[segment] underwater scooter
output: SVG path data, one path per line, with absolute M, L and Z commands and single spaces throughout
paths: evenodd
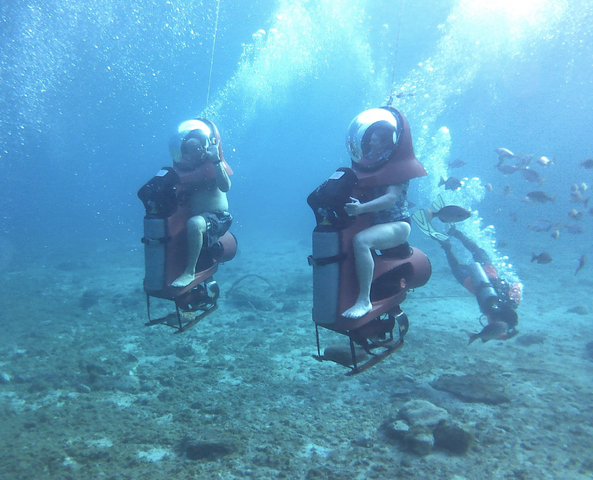
M 340 168 L 306 199 L 315 214 L 317 225 L 313 231 L 312 252 L 308 262 L 313 268 L 313 304 L 312 315 L 316 329 L 317 351 L 316 360 L 337 360 L 321 354 L 319 326 L 349 337 L 351 360 L 340 363 L 352 369 L 346 375 L 357 374 L 375 365 L 404 345 L 404 338 L 409 328 L 408 318 L 401 308 L 409 290 L 425 285 L 431 276 L 431 264 L 425 254 L 407 243 L 388 250 L 373 251 L 374 271 L 370 298 L 372 305 L 371 311 L 359 318 L 347 318 L 341 314 L 354 304 L 359 292 L 352 241 L 356 234 L 372 225 L 372 214 L 364 214 L 354 217 L 349 217 L 343 206 L 353 197 L 363 199 L 377 179 L 397 184 L 426 173 L 413 154 L 410 131 L 405 118 L 395 109 L 386 107 L 367 111 L 357 116 L 351 125 L 348 141 L 354 168 Z M 387 158 L 373 168 L 360 168 L 360 160 L 365 161 L 365 148 L 374 127 L 385 127 L 385 123 L 394 132 L 392 148 Z M 357 344 L 371 357 L 362 364 L 357 358 Z M 398 329 L 397 339 L 392 333 L 397 322 Z M 358 144 L 359 156 L 352 152 Z
M 172 287 L 171 283 L 182 274 L 187 263 L 188 254 L 187 233 L 187 223 L 191 216 L 189 196 L 193 184 L 188 184 L 176 169 L 171 167 L 164 167 L 137 192 L 145 208 L 143 245 L 145 256 L 145 268 L 144 289 L 146 294 L 148 319 L 146 326 L 163 325 L 175 328 L 175 333 L 185 332 L 218 308 L 219 288 L 213 277 L 219 265 L 234 258 L 237 248 L 236 238 L 228 230 L 212 247 L 202 249 L 196 267 L 195 279 L 186 287 Z M 174 301 L 175 312 L 160 318 L 152 319 L 150 312 L 151 297 Z M 212 122 L 208 122 L 213 136 L 219 137 L 218 131 Z M 197 172 L 203 177 L 208 177 L 208 171 Z M 223 162 L 222 150 L 218 147 Z M 225 163 L 225 167 L 232 173 Z

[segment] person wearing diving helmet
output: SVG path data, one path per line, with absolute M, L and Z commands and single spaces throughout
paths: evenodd
M 194 280 L 196 265 L 203 247 L 208 248 L 217 242 L 220 237 L 226 233 L 232 222 L 232 217 L 228 211 L 227 193 L 231 185 L 229 177 L 232 171 L 224 159 L 218 130 L 213 123 L 205 119 L 195 119 L 184 122 L 179 126 L 176 134 L 171 137 L 169 147 L 173 160 L 174 168 L 179 175 L 183 191 L 178 194 L 186 197 L 192 217 L 187 221 L 188 263 L 183 273 L 170 284 L 174 287 L 185 287 Z
M 350 200 L 344 207 L 347 214 L 352 217 L 366 214 L 371 217 L 370 226 L 359 232 L 353 237 L 353 248 L 356 272 L 359 285 L 359 293 L 354 305 L 341 314 L 348 318 L 360 318 L 372 310 L 370 296 L 374 270 L 373 251 L 390 249 L 405 244 L 411 230 L 410 215 L 408 211 L 407 194 L 410 179 L 426 175 L 425 169 L 416 158 L 413 149 L 409 125 L 403 115 L 396 109 L 389 107 L 382 107 L 367 110 L 356 116 L 350 125 L 347 137 L 347 146 L 357 178 L 357 188 Z

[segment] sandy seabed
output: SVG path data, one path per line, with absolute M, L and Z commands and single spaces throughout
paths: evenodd
M 406 345 L 374 368 L 349 378 L 344 367 L 311 358 L 316 352 L 314 326 L 311 320 L 312 281 L 306 258 L 310 251 L 308 241 L 262 241 L 240 239 L 241 253 L 214 275 L 222 290 L 219 309 L 185 334 L 175 335 L 167 326 L 145 327 L 146 309 L 142 288 L 143 262 L 140 246 L 101 250 L 10 266 L 0 273 L 0 308 L 3 339 L 0 348 L 0 479 L 166 479 L 396 479 L 590 479 L 593 475 L 593 361 L 585 346 L 593 340 L 592 283 L 585 271 L 578 277 L 554 264 L 524 267 L 525 297 L 520 309 L 520 335 L 509 341 L 467 344 L 466 331 L 479 331 L 477 303 L 453 279 L 438 251 L 427 252 L 433 261 L 433 277 L 425 287 L 410 293 L 403 306 L 411 321 Z M 407 401 L 420 398 L 446 410 L 452 420 L 473 436 L 470 448 L 460 455 L 436 448 L 426 456 L 413 453 L 386 435 L 383 427 Z M 477 374 L 499 386 L 510 401 L 496 405 L 465 401 L 430 385 L 446 374 L 461 375 Z M 347 340 L 323 330 L 322 343 Z M 262 277 L 246 277 L 227 294 L 234 282 L 254 272 Z

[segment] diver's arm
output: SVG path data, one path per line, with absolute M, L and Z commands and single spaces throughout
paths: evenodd
M 406 186 L 405 184 L 389 185 L 385 194 L 375 199 L 365 203 L 360 203 L 358 199 L 351 197 L 352 202 L 345 205 L 344 209 L 350 217 L 357 215 L 385 210 L 393 206 L 401 194 L 404 190 Z
M 217 186 L 221 191 L 225 193 L 229 191 L 231 186 L 231 182 L 229 177 L 226 171 L 223 163 L 219 161 L 218 163 L 215 163 L 216 175 L 216 182 Z
M 217 144 L 213 144 L 208 147 L 206 156 L 213 162 L 215 168 L 216 174 L 216 185 L 221 191 L 225 193 L 229 191 L 231 186 L 231 182 L 229 177 L 226 171 L 223 163 L 220 158 Z

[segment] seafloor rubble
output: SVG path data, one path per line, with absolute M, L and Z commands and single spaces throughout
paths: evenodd
M 59 257 L 46 260 L 44 269 L 36 262 L 12 267 L 1 273 L 0 311 L 4 338 L 0 347 L 1 479 L 84 478 L 191 478 L 388 479 L 589 479 L 593 474 L 593 428 L 590 423 L 593 401 L 591 343 L 593 328 L 591 314 L 567 311 L 579 305 L 530 278 L 521 310 L 520 335 L 511 341 L 468 344 L 464 330 L 478 331 L 476 304 L 437 263 L 430 284 L 412 293 L 404 305 L 412 323 L 405 347 L 362 375 L 346 378 L 344 366 L 314 361 L 315 339 L 311 317 L 311 277 L 306 263 L 308 244 L 245 245 L 246 251 L 215 275 L 223 291 L 219 310 L 182 336 L 163 326 L 145 328 L 145 301 L 141 287 L 143 273 L 140 252 L 107 251 L 84 255 L 85 263 Z M 573 286 L 583 292 L 582 299 L 591 298 L 592 284 L 582 282 Z M 324 331 L 321 340 L 331 345 L 344 339 Z M 262 277 L 241 281 L 228 293 L 237 280 L 256 271 Z M 560 274 L 557 280 L 577 282 Z

